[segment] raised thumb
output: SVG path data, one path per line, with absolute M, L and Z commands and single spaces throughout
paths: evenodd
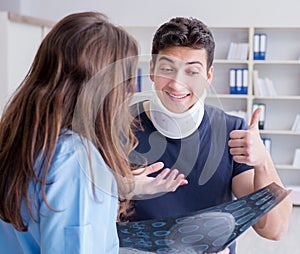
M 257 108 L 253 113 L 251 119 L 249 127 L 249 129 L 253 129 L 254 128 L 258 129 L 259 127 L 258 128 L 258 124 L 260 117 L 260 115 L 262 110 L 261 108 Z

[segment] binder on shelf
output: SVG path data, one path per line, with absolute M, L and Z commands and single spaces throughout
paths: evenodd
M 263 33 L 261 34 L 260 35 L 260 43 L 259 54 L 260 60 L 265 60 L 266 52 L 266 47 L 267 35 Z
M 259 47 L 260 41 L 259 43 L 260 39 L 259 37 L 261 36 L 257 33 L 255 35 L 254 33 L 253 50 L 253 55 L 254 53 L 253 58 L 254 60 L 258 60 L 259 58 L 259 53 L 260 45 Z
M 230 90 L 230 94 L 235 94 L 236 92 L 236 86 L 235 84 L 236 80 L 235 82 L 236 78 L 236 70 L 234 69 L 230 69 L 229 72 L 229 82 Z
M 270 138 L 262 138 L 263 143 L 269 152 L 271 153 L 271 148 L 272 142 Z
M 261 103 L 253 103 L 252 108 L 252 112 L 254 112 L 259 106 L 262 109 L 261 112 L 259 119 L 258 126 L 260 130 L 263 130 L 264 129 L 265 121 L 265 112 L 266 108 L 265 104 Z
M 137 81 L 136 92 L 141 92 L 142 90 L 142 68 L 138 68 L 137 73 Z
M 242 76 L 242 94 L 247 94 L 248 92 L 248 69 L 244 68 L 242 74 L 243 78 Z
M 236 93 L 238 94 L 242 94 L 242 90 L 243 74 L 243 70 L 241 69 L 236 69 Z
M 248 69 L 246 68 L 231 68 L 229 71 L 229 89 L 230 94 L 247 94 L 248 92 Z
M 253 49 L 253 59 L 256 60 L 265 60 L 266 55 L 267 39 L 267 35 L 264 33 L 256 33 L 254 34 Z

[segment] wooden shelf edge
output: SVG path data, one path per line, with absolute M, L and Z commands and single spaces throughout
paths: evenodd
M 38 18 L 36 18 L 28 16 L 15 13 L 9 12 L 8 13 L 8 19 L 15 22 L 23 23 L 40 26 L 52 28 L 55 24 L 55 22 Z
M 297 132 L 289 130 L 260 130 L 260 134 L 263 134 L 268 135 L 266 134 L 273 135 L 296 135 L 296 136 L 300 135 L 300 132 Z
M 300 171 L 300 168 L 299 167 L 295 167 L 292 165 L 277 164 L 275 165 L 276 169 L 282 170 L 286 169 L 287 170 L 293 170 Z

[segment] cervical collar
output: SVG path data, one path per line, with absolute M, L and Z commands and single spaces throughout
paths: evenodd
M 147 100 L 150 101 L 150 114 L 151 120 L 153 124 L 160 133 L 165 136 L 174 139 L 179 139 L 187 137 L 194 133 L 199 126 L 203 118 L 204 112 L 204 101 L 206 97 L 206 90 L 204 90 L 203 94 L 195 104 L 188 110 L 182 113 L 175 113 L 168 110 L 162 103 L 157 95 L 155 91 L 147 91 L 135 94 L 131 102 L 131 105 L 135 104 L 139 102 Z

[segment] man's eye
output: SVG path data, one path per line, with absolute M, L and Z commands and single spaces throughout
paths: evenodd
M 160 68 L 161 71 L 165 73 L 169 73 L 173 71 L 175 69 L 171 68 L 161 67 L 163 68 Z
M 199 72 L 198 71 L 194 71 L 191 70 L 187 71 L 187 74 L 191 76 L 199 75 Z

